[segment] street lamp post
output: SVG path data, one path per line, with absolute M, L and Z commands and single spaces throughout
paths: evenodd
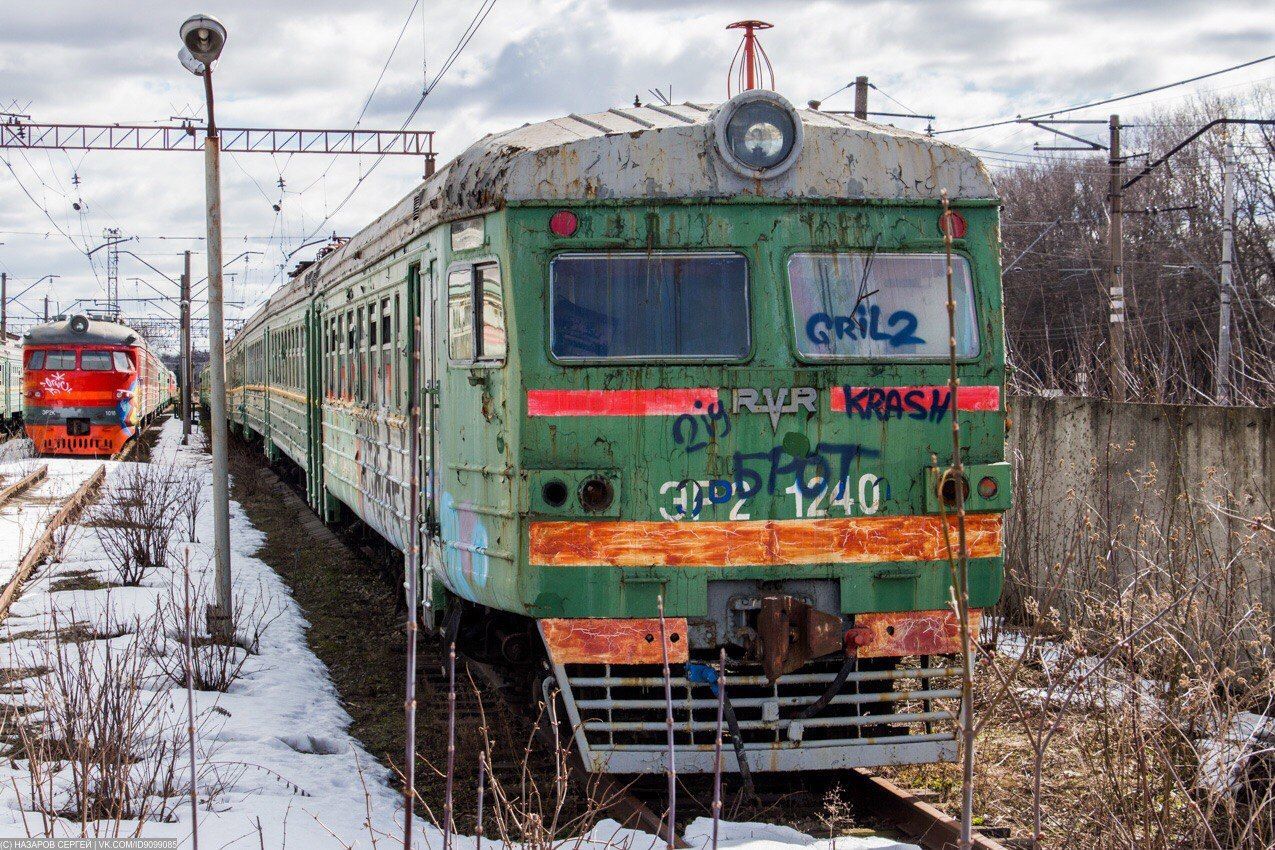
M 203 78 L 207 113 L 205 146 L 209 334 L 211 433 L 215 569 L 215 604 L 208 607 L 207 618 L 210 637 L 228 641 L 234 637 L 233 609 L 231 585 L 228 474 L 228 455 L 225 368 L 219 151 L 220 142 L 215 121 L 212 70 L 226 42 L 226 28 L 213 17 L 196 14 L 185 21 L 178 32 L 184 45 L 178 55 L 184 67 Z

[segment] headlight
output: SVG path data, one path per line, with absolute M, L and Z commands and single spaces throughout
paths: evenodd
M 733 156 L 742 163 L 754 169 L 770 169 L 784 160 L 791 151 L 795 138 L 794 123 L 791 116 L 775 104 L 764 101 L 756 101 L 742 105 L 731 115 L 726 128 L 728 146 Z
M 753 89 L 742 93 L 721 106 L 713 121 L 719 154 L 732 169 L 744 176 L 756 179 L 769 178 L 781 173 L 793 164 L 799 155 L 803 136 L 801 122 L 795 110 L 785 99 L 772 91 Z

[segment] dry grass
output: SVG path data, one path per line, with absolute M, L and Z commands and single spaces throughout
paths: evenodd
M 1064 506 L 1032 506 L 1032 482 L 1019 482 L 1020 504 L 1009 532 L 1007 588 L 998 622 L 984 636 L 975 707 L 981 732 L 977 743 L 976 812 L 1048 847 L 1127 848 L 1198 848 L 1266 850 L 1275 845 L 1275 792 L 1270 767 L 1275 738 L 1239 738 L 1223 749 L 1214 743 L 1248 714 L 1275 715 L 1275 626 L 1252 582 L 1254 564 L 1271 564 L 1273 537 L 1268 519 L 1257 515 L 1219 523 L 1215 505 L 1237 503 L 1225 496 L 1167 498 L 1154 469 L 1101 486 L 1109 461 L 1093 464 L 1099 492 L 1110 493 L 1109 501 L 1087 502 L 1077 495 Z M 961 787 L 956 765 L 933 765 L 892 771 L 903 784 L 935 789 L 945 809 L 955 811 Z M 1046 534 L 1064 542 L 1065 556 L 1054 560 L 1038 557 Z M 1204 494 L 1217 488 L 1214 480 L 1183 490 Z

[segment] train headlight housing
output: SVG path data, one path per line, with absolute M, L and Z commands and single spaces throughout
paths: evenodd
M 718 153 L 733 171 L 750 178 L 765 179 L 783 173 L 795 162 L 800 153 L 803 139 L 802 123 L 796 111 L 786 99 L 772 91 L 753 89 L 742 93 L 720 107 L 713 121 Z

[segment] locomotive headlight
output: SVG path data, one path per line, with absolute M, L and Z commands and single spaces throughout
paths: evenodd
M 721 107 L 714 119 L 718 151 L 731 168 L 746 177 L 767 178 L 780 174 L 793 164 L 799 155 L 803 137 L 801 121 L 795 110 L 783 97 L 768 90 L 753 89 L 742 93 Z
M 770 168 L 782 161 L 791 149 L 795 134 L 791 117 L 776 105 L 761 101 L 742 105 L 732 116 L 727 125 L 727 140 L 732 154 L 741 162 L 755 169 Z

